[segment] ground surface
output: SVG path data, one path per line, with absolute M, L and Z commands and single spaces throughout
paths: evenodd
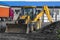
M 40 29 L 35 32 L 27 34 L 23 34 L 22 32 L 22 34 L 18 33 L 19 34 L 15 33 L 16 34 L 12 33 L 0 33 L 0 40 L 59 40 L 57 38 L 57 34 L 56 30 L 59 29 L 60 24 L 59 26 L 60 22 L 56 22 L 51 24 L 50 24 L 41 29 Z

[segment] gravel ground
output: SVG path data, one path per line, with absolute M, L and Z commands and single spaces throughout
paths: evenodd
M 27 34 L 22 34 L 24 33 L 20 34 L 22 33 L 0 33 L 0 40 L 59 40 L 57 39 L 57 35 L 56 30 L 60 27 L 59 23 L 60 24 L 59 20 L 58 22 L 53 23 L 44 27 L 45 28 L 40 29 L 35 32 Z M 53 30 L 52 32 L 50 31 Z

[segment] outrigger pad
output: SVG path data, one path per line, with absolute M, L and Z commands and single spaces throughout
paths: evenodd
M 27 29 L 27 24 L 5 24 L 7 25 L 6 30 L 5 32 L 10 33 L 26 33 Z

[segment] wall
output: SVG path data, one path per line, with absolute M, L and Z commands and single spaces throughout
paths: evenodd
M 60 20 L 60 8 L 50 8 L 49 7 L 50 11 L 53 21 L 57 21 Z M 12 9 L 14 12 L 14 16 L 13 20 L 16 20 L 21 12 L 21 8 L 19 7 L 12 7 Z M 42 22 L 49 22 L 49 21 L 45 14 L 41 17 L 43 18 L 39 18 L 44 21 Z M 36 8 L 36 10 L 42 10 L 42 8 Z M 14 11 L 16 10 L 20 10 L 18 12 Z M 36 14 L 38 13 L 37 11 Z M 35 10 L 34 11 L 35 13 Z
M 0 17 L 9 17 L 9 8 L 4 7 L 0 7 Z
M 13 20 L 16 20 L 21 12 L 21 8 L 12 8 L 12 9 L 14 12 L 14 16 Z

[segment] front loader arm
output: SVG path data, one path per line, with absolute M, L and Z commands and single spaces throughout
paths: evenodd
M 28 24 L 30 21 L 30 16 L 27 16 L 27 18 L 25 24 Z

